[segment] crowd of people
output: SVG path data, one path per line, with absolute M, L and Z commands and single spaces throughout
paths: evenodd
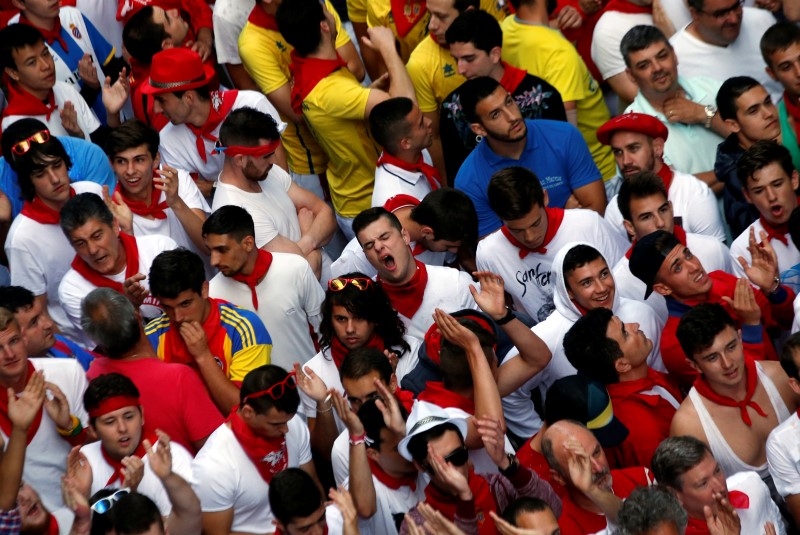
M 215 0 L 0 0 L 0 236 L 0 535 L 392 535 L 786 535 L 800 530 L 800 1 L 782 0 Z

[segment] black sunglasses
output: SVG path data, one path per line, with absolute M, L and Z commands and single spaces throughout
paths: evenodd
M 462 445 L 451 453 L 444 457 L 444 462 L 452 465 L 458 467 L 464 466 L 468 461 L 469 457 L 469 453 L 466 447 Z M 432 475 L 434 474 L 433 469 L 429 463 L 425 462 L 423 465 L 424 470 Z

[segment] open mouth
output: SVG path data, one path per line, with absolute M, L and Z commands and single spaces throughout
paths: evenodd
M 396 270 L 396 265 L 394 257 L 391 255 L 386 255 L 382 257 L 381 256 L 380 260 L 383 265 L 387 270 L 392 271 Z
M 770 213 L 775 217 L 779 217 L 783 214 L 784 210 L 782 205 L 774 205 L 770 206 Z

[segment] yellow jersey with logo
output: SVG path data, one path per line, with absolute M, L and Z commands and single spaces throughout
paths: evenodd
M 466 78 L 458 73 L 456 62 L 448 50 L 438 45 L 431 36 L 421 42 L 412 53 L 406 67 L 415 89 L 420 110 L 424 113 L 437 112 L 442 103 L 449 94 L 464 82 Z
M 367 7 L 367 23 L 369 27 L 385 26 L 391 29 L 399 46 L 399 53 L 404 62 L 408 61 L 412 52 L 416 47 L 428 34 L 428 24 L 430 17 L 424 2 L 407 2 L 407 9 L 416 10 L 425 10 L 424 14 L 408 32 L 404 37 L 399 37 L 391 5 L 391 0 L 369 0 Z M 415 12 L 412 17 L 419 14 Z

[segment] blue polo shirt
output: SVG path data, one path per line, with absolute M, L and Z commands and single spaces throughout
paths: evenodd
M 492 151 L 485 138 L 469 155 L 462 165 L 455 179 L 455 187 L 465 193 L 474 203 L 479 222 L 479 236 L 485 236 L 501 227 L 503 223 L 490 207 L 487 192 L 490 179 L 495 172 L 513 166 L 521 166 L 529 169 L 536 174 L 549 197 L 549 206 L 563 208 L 572 191 L 593 182 L 603 180 L 600 173 L 579 130 L 567 122 L 540 119 L 525 121 L 528 130 L 526 146 L 519 160 L 499 156 Z

